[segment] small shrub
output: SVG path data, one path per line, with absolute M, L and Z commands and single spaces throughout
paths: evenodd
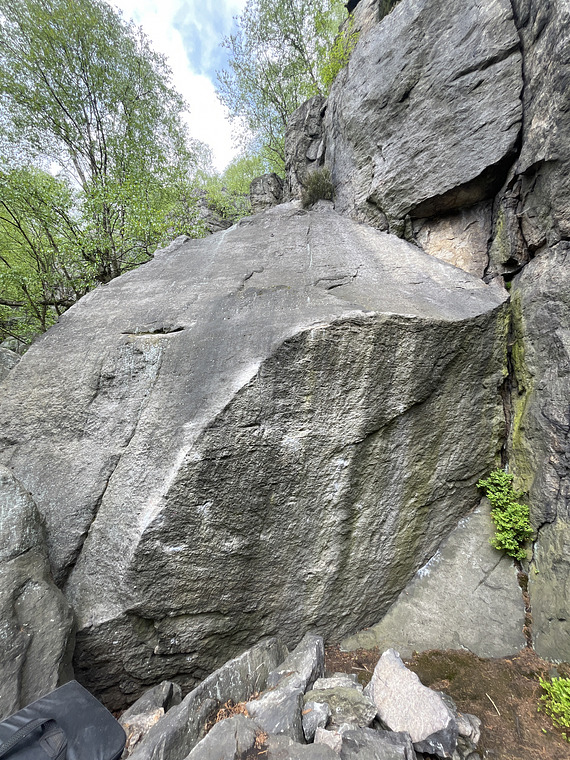
M 524 545 L 532 536 L 533 532 L 530 523 L 530 515 L 528 506 L 517 501 L 524 496 L 522 492 L 514 491 L 512 486 L 513 476 L 499 469 L 492 472 L 486 480 L 481 480 L 477 483 L 478 487 L 483 489 L 492 506 L 491 516 L 495 526 L 495 536 L 489 541 L 495 548 L 518 560 L 524 559 L 526 555 Z
M 332 183 L 329 168 L 325 167 L 324 168 L 315 170 L 310 173 L 307 179 L 306 184 L 302 192 L 301 198 L 303 207 L 307 208 L 319 200 L 332 200 L 334 189 Z
M 555 677 L 550 680 L 548 679 L 539 678 L 540 684 L 546 693 L 541 696 L 544 711 L 548 714 L 555 726 L 566 728 L 570 728 L 570 678 Z M 563 732 L 562 736 L 568 741 L 570 741 L 567 734 Z

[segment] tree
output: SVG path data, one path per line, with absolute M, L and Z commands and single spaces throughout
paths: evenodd
M 10 337 L 25 343 L 37 333 L 46 330 L 60 314 L 86 292 L 93 284 L 94 269 L 89 264 L 83 248 L 85 239 L 76 211 L 74 194 L 68 183 L 36 169 L 20 168 L 0 175 L 0 341 Z
M 97 282 L 104 283 L 150 258 L 157 246 L 180 233 L 203 235 L 193 179 L 205 147 L 190 141 L 183 122 L 184 100 L 170 85 L 170 71 L 163 56 L 153 52 L 143 32 L 100 0 L 0 0 L 0 179 L 2 198 L 0 205 L 0 330 L 24 340 L 47 327 L 58 315 Z
M 73 186 L 80 189 L 81 215 L 90 229 L 90 245 L 82 249 L 94 268 L 96 279 L 105 283 L 126 269 L 147 259 L 167 229 L 174 188 L 184 190 L 193 166 L 193 156 L 181 117 L 186 104 L 169 83 L 170 72 L 163 57 L 153 51 L 141 30 L 126 22 L 102 0 L 0 0 L 0 97 L 5 116 L 0 125 L 3 164 L 30 163 L 45 167 L 56 165 Z
M 219 98 L 229 110 L 231 117 L 244 123 L 246 140 L 253 140 L 254 150 L 270 165 L 270 169 L 282 173 L 284 165 L 284 137 L 287 121 L 291 113 L 312 95 L 326 94 L 327 89 L 322 76 L 322 61 L 328 57 L 342 19 L 346 15 L 342 0 L 250 0 L 239 19 L 237 32 L 224 39 L 223 46 L 229 50 L 229 63 L 227 68 L 217 73 Z

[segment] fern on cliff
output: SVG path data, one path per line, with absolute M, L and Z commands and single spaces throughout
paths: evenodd
M 513 475 L 498 469 L 490 473 L 487 479 L 478 481 L 477 486 L 483 489 L 492 506 L 491 516 L 495 526 L 495 536 L 489 541 L 495 548 L 518 560 L 524 559 L 526 555 L 524 545 L 533 535 L 530 519 L 529 507 L 519 502 L 524 493 L 514 490 L 512 485 Z

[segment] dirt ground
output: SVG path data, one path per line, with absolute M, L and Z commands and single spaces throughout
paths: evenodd
M 561 736 L 562 730 L 554 727 L 548 717 L 537 709 L 542 691 L 537 677 L 548 675 L 570 677 L 570 664 L 555 666 L 542 660 L 530 649 L 526 649 L 517 655 L 502 659 L 483 659 L 464 651 L 446 651 L 434 650 L 417 654 L 406 663 L 426 686 L 449 694 L 455 701 L 460 711 L 477 715 L 482 720 L 481 739 L 478 747 L 482 760 L 570 760 L 570 744 Z M 349 672 L 357 674 L 361 683 L 368 683 L 380 654 L 379 650 L 360 650 L 343 654 L 337 647 L 331 646 L 326 649 L 326 672 Z

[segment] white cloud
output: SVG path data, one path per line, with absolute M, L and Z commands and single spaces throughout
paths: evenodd
M 209 19 L 207 14 L 214 14 L 206 3 L 199 4 L 198 0 L 111 0 L 112 4 L 121 9 L 126 19 L 132 19 L 142 27 L 152 42 L 154 49 L 166 55 L 173 73 L 173 84 L 189 103 L 190 113 L 187 119 L 191 135 L 211 146 L 215 167 L 221 171 L 239 151 L 233 144 L 232 129 L 226 111 L 218 101 L 212 79 L 211 62 L 220 56 L 216 48 L 230 29 L 232 16 L 239 14 L 245 4 L 245 0 L 222 0 L 216 4 L 215 14 Z M 201 68 L 209 72 L 210 76 L 194 71 L 189 61 L 196 57 L 188 48 L 193 43 L 186 33 L 185 38 L 175 26 L 176 18 L 196 18 L 195 30 L 199 37 L 196 41 L 196 48 L 203 52 L 204 64 Z M 227 27 L 218 29 L 209 22 L 215 19 L 218 25 L 221 18 L 227 19 Z

